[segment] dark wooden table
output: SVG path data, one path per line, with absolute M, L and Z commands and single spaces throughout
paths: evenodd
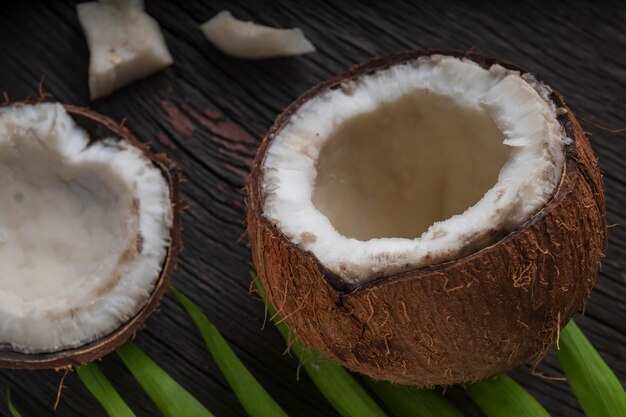
M 626 126 L 626 4 L 621 1 L 570 5 L 548 2 L 472 6 L 453 2 L 431 2 L 420 7 L 393 1 L 312 2 L 298 1 L 231 2 L 207 0 L 194 2 L 148 1 L 147 10 L 160 24 L 176 63 L 172 67 L 94 103 L 89 103 L 87 83 L 88 51 L 72 2 L 11 2 L 0 11 L 0 91 L 6 91 L 12 100 L 36 97 L 40 78 L 45 75 L 45 89 L 61 102 L 89 106 L 118 120 L 127 118 L 126 125 L 157 150 L 166 152 L 180 164 L 189 180 L 184 186 L 184 196 L 191 208 L 184 216 L 185 248 L 174 284 L 200 304 L 243 360 L 291 416 L 338 416 L 303 374 L 297 381 L 297 360 L 283 354 L 286 345 L 274 328 L 262 329 L 263 306 L 248 293 L 250 258 L 245 238 L 243 191 L 249 166 L 261 136 L 281 109 L 307 88 L 371 56 L 420 47 L 473 49 L 518 63 L 536 73 L 561 92 L 576 113 L 608 126 Z M 606 259 L 584 316 L 576 320 L 621 380 L 626 381 L 626 145 L 626 136 L 612 135 L 590 126 L 586 127 L 605 174 L 608 222 L 612 225 Z M 244 416 L 244 412 L 212 361 L 196 331 L 179 306 L 168 295 L 160 311 L 137 338 L 137 343 L 218 417 Z M 197 26 L 225 7 L 239 17 L 281 27 L 300 26 L 317 47 L 319 52 L 296 58 L 249 62 L 225 57 L 206 41 Z M 15 403 L 26 416 L 50 416 L 62 373 L 1 370 L 0 393 L 11 387 Z M 545 405 L 553 416 L 583 416 L 567 383 L 534 378 L 525 367 L 511 373 Z M 151 416 L 159 413 L 114 354 L 102 361 L 102 368 L 139 416 Z M 66 416 L 106 416 L 73 373 L 69 375 L 57 415 Z M 449 395 L 469 417 L 481 415 L 460 389 L 451 389 Z M 540 369 L 547 375 L 561 375 L 554 355 L 550 355 Z M 0 414 L 8 413 L 2 404 Z

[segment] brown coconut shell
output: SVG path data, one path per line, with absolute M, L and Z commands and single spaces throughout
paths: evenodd
M 604 189 L 598 164 L 583 130 L 559 93 L 553 90 L 550 98 L 560 110 L 558 120 L 572 142 L 565 147 L 565 164 L 561 180 L 550 202 L 518 229 L 491 245 L 459 259 L 375 279 L 362 285 L 348 285 L 323 266 L 313 254 L 296 246 L 263 215 L 263 166 L 269 146 L 294 113 L 307 101 L 327 89 L 339 88 L 342 82 L 422 56 L 439 54 L 471 59 L 486 68 L 494 64 L 525 73 L 521 68 L 501 60 L 463 51 L 418 50 L 373 59 L 307 91 L 279 116 L 264 138 L 253 165 L 247 197 L 248 234 L 253 260 L 270 302 L 299 339 L 345 367 L 377 379 L 423 387 L 467 382 L 487 377 L 523 364 L 538 364 L 558 337 L 560 330 L 588 299 L 600 267 L 607 236 Z
M 182 247 L 181 232 L 181 219 L 182 203 L 180 191 L 181 173 L 175 164 L 164 154 L 152 153 L 147 145 L 137 139 L 128 128 L 110 118 L 85 108 L 69 105 L 63 105 L 79 126 L 87 131 L 91 141 L 97 141 L 109 137 L 115 137 L 123 139 L 140 149 L 161 171 L 169 185 L 173 216 L 173 222 L 170 231 L 170 244 L 158 279 L 148 301 L 134 317 L 111 333 L 97 340 L 76 348 L 51 353 L 29 354 L 14 351 L 8 346 L 0 347 L 0 368 L 33 369 L 57 369 L 80 365 L 99 359 L 115 350 L 144 327 L 147 319 L 157 310 L 163 296 L 168 290 L 171 284 L 172 276 L 176 268 L 178 255 Z

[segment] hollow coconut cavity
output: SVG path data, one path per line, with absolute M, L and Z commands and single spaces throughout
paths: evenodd
M 174 216 L 169 183 L 161 170 L 135 143 L 111 135 L 101 140 L 93 140 L 87 131 L 80 127 L 61 104 L 18 104 L 0 108 L 0 256 L 0 343 L 11 351 L 32 354 L 71 350 L 110 335 L 134 318 L 149 303 L 162 274 L 170 245 Z M 89 112 L 76 109 L 83 121 L 88 120 L 95 129 L 106 130 L 97 120 L 91 120 Z
M 558 93 L 520 68 L 500 60 L 462 52 L 420 50 L 374 59 L 309 90 L 280 115 L 260 146 L 250 177 L 247 205 L 248 233 L 253 260 L 269 300 L 300 339 L 350 369 L 380 379 L 423 387 L 472 381 L 502 372 L 525 363 L 537 364 L 557 338 L 560 330 L 585 302 L 593 286 L 606 242 L 603 187 L 596 159 L 577 120 Z
M 497 64 L 486 69 L 467 59 L 436 55 L 422 58 L 344 82 L 339 88 L 327 90 L 306 102 L 290 118 L 290 122 L 275 136 L 264 161 L 264 213 L 292 242 L 314 254 L 322 264 L 348 282 L 364 282 L 373 278 L 457 258 L 487 246 L 530 219 L 551 198 L 562 174 L 566 137 L 557 120 L 556 107 L 543 96 L 547 88 Z

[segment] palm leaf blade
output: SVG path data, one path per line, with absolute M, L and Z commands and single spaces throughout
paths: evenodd
M 181 386 L 161 368 L 147 355 L 132 342 L 127 342 L 116 350 L 119 356 L 138 382 L 153 401 L 165 417 L 213 417 L 213 414 L 206 409 L 200 402 Z

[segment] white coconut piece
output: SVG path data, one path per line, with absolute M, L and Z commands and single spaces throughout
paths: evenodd
M 526 222 L 549 201 L 562 175 L 565 137 L 543 85 L 497 65 L 488 70 L 469 60 L 434 55 L 391 67 L 344 83 L 341 88 L 326 91 L 304 103 L 290 118 L 289 122 L 277 135 L 267 152 L 263 177 L 264 215 L 295 244 L 313 253 L 321 263 L 344 280 L 353 283 L 458 258 L 488 245 Z
M 169 187 L 160 170 L 137 148 L 122 140 L 110 139 L 89 144 L 89 137 L 59 104 L 10 105 L 0 109 L 0 248 L 0 344 L 12 346 L 13 350 L 29 353 L 57 351 L 80 346 L 110 333 L 133 317 L 147 302 L 158 278 L 167 253 L 172 217 Z
M 234 18 L 229 11 L 221 11 L 211 19 L 200 26 L 200 28 L 208 40 L 224 53 L 238 58 L 249 59 L 262 59 L 303 54 L 316 51 L 314 45 L 306 38 L 301 29 L 297 28 L 291 29 L 280 29 L 257 24 L 249 21 L 242 21 Z
M 129 0 L 108 0 L 110 1 L 83 3 L 77 6 L 78 18 L 85 34 L 90 51 L 89 78 L 90 95 L 92 100 L 107 96 L 121 87 L 152 74 L 172 64 L 173 60 L 157 22 L 143 11 L 143 1 Z

